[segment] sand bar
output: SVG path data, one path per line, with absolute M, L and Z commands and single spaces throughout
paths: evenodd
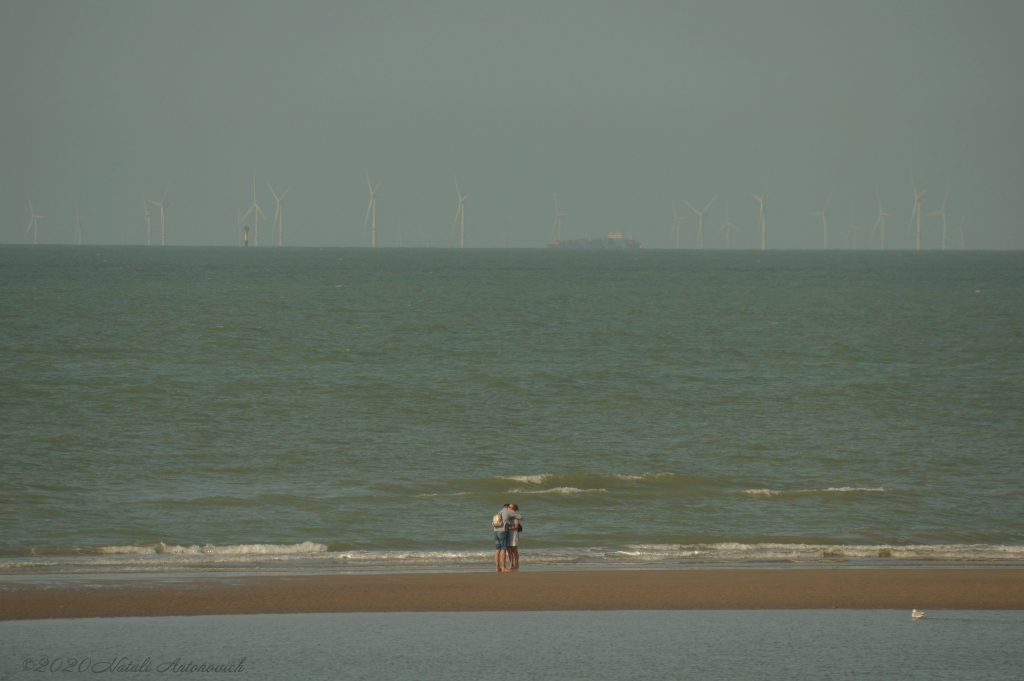
M 741 569 L 628 571 L 555 571 L 551 572 L 339 575 L 227 577 L 197 577 L 184 581 L 114 581 L 106 583 L 47 585 L 0 581 L 0 620 L 97 617 L 341 612 L 680 609 L 912 609 L 1024 609 L 1024 568 L 864 569 Z

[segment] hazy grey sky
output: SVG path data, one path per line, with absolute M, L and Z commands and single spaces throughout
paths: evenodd
M 159 200 L 168 182 L 167 242 L 172 245 L 234 245 L 237 207 L 249 208 L 255 167 L 258 199 L 268 219 L 260 224 L 261 246 L 270 244 L 269 224 L 276 206 L 266 184 L 290 190 L 285 211 L 286 246 L 370 245 L 364 222 L 368 198 L 364 170 L 379 184 L 378 246 L 421 245 L 450 246 L 457 203 L 453 175 L 466 194 L 466 247 L 511 246 L 542 246 L 551 239 L 556 191 L 567 238 L 630 230 L 648 249 L 673 246 L 671 200 L 687 215 L 681 245 L 696 246 L 696 221 L 684 201 L 700 206 L 718 196 L 705 221 L 707 247 L 717 247 L 727 197 L 735 247 L 756 247 L 757 204 L 751 197 L 767 182 L 769 248 L 821 248 L 820 212 L 829 193 L 830 246 L 841 246 L 854 216 L 863 246 L 877 215 L 876 185 L 888 213 L 887 247 L 910 248 L 911 174 L 925 194 L 924 214 L 938 209 L 948 180 L 951 229 L 962 221 L 968 248 L 1024 248 L 1024 220 L 1018 205 L 1024 178 L 1024 3 L 1016 2 L 415 2 L 316 3 L 208 2 L 6 2 L 0 4 L 0 240 L 25 244 L 30 198 L 41 215 L 39 243 L 72 243 L 76 211 L 82 211 L 85 243 L 144 243 L 142 197 Z M 941 220 L 925 217 L 923 248 L 940 247 Z

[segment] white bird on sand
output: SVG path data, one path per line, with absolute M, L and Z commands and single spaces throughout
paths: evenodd
M 924 618 L 925 614 L 924 612 L 919 612 L 915 609 L 913 609 L 911 614 L 912 616 L 912 620 L 919 620 Z

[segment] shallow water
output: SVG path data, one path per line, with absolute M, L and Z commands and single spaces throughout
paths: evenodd
M 818 561 L 870 564 L 1016 563 L 1024 559 L 1024 517 L 1018 497 L 1024 477 L 1024 254 L 969 252 L 559 252 L 511 250 L 0 247 L 0 572 L 234 569 L 381 570 L 487 568 L 491 517 L 502 502 L 516 500 L 524 514 L 523 565 L 649 567 Z
M 105 673 L 146 678 L 177 672 L 189 665 L 240 665 L 240 671 L 218 673 L 219 677 L 257 679 L 508 679 L 750 679 L 1018 679 L 1024 658 L 1024 614 L 1018 611 L 933 611 L 915 623 L 905 610 L 903 610 L 660 611 L 331 614 L 135 618 L 0 622 L 0 636 L 4 641 L 0 673 L 16 679 L 31 675 L 25 668 L 70 669 L 71 678 Z M 115 660 L 123 669 L 149 661 L 148 672 L 105 672 Z

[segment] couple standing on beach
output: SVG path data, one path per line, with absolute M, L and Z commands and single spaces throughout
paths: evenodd
M 518 540 L 522 517 L 518 512 L 518 505 L 513 503 L 507 503 L 492 520 L 495 542 L 495 563 L 497 572 L 508 571 L 517 571 L 519 567 Z M 507 557 L 508 567 L 504 567 Z

